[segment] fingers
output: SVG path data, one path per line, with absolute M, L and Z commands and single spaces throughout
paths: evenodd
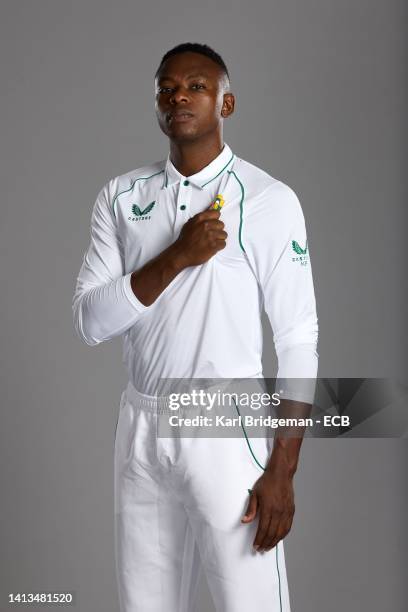
M 227 239 L 228 235 L 224 228 L 225 224 L 219 219 L 219 211 L 208 210 L 197 214 L 194 218 L 194 223 L 202 236 L 206 235 L 212 247 L 219 251 L 226 246 L 225 242 Z
M 217 252 L 225 248 L 226 246 L 226 241 L 224 240 L 218 240 L 216 241 L 216 245 L 215 247 Z
M 259 538 L 259 544 L 258 551 L 261 552 L 265 551 L 267 547 L 270 547 L 272 542 L 276 539 L 278 533 L 280 528 L 281 519 L 281 515 L 277 512 L 273 512 L 269 511 L 268 514 L 270 518 L 267 529 Z
M 246 523 L 248 523 L 254 520 L 256 516 L 258 504 L 256 494 L 253 492 L 251 492 L 245 515 L 242 517 L 241 522 Z
M 217 252 L 225 248 L 228 235 L 225 229 L 225 225 L 219 218 L 219 211 L 215 210 L 206 210 L 190 218 L 182 227 L 178 240 L 180 245 L 180 249 L 186 253 L 186 259 L 189 265 L 198 265 L 204 263 Z
M 254 541 L 254 548 L 256 543 L 258 545 L 257 552 L 265 552 L 270 550 L 276 546 L 279 541 L 286 537 L 291 528 L 293 520 L 294 511 L 285 512 L 276 508 L 273 511 L 265 511 L 264 523 L 268 521 L 268 516 L 270 516 L 270 520 L 266 529 L 259 529 Z
M 285 519 L 281 520 L 276 530 L 275 536 L 269 538 L 265 544 L 265 551 L 269 551 L 277 545 L 280 540 L 284 539 L 289 532 L 291 528 L 293 520 L 293 517 L 288 517 Z
M 225 233 L 225 235 L 227 235 L 224 229 L 225 225 L 222 221 L 214 220 L 216 221 L 210 221 L 206 223 L 208 223 L 210 228 L 215 230 L 216 231 L 221 231 Z
M 226 240 L 228 236 L 228 234 L 223 230 L 210 230 L 209 232 L 209 236 L 213 239 L 222 240 Z
M 266 509 L 264 505 L 261 504 L 260 507 L 258 528 L 256 534 L 253 544 L 254 549 L 261 551 L 262 549 L 262 545 L 266 536 L 267 536 L 272 516 L 270 510 Z
M 220 250 L 225 248 L 228 235 L 224 230 L 209 230 L 207 233 L 207 237 L 208 243 L 213 249 Z
M 210 230 L 219 231 L 223 230 L 225 225 L 222 221 L 216 220 L 204 220 L 200 223 L 202 223 L 203 230 L 204 229 L 208 231 Z
M 216 220 L 219 219 L 221 212 L 220 210 L 207 209 L 195 215 L 198 221 L 209 220 L 207 219 L 212 219 Z

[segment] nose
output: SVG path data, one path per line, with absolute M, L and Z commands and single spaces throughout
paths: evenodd
M 188 101 L 188 94 L 187 94 L 185 89 L 181 87 L 175 90 L 172 94 L 170 98 L 170 103 L 174 104 L 175 103 L 179 103 L 182 101 Z

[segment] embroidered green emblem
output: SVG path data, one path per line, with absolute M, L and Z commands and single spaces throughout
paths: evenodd
M 155 201 L 152 202 L 145 207 L 147 208 L 142 209 L 136 204 L 132 204 L 132 210 L 133 216 L 129 216 L 128 219 L 130 221 L 143 221 L 151 219 L 151 217 L 149 214 L 152 210 L 155 205 Z
M 292 248 L 295 253 L 296 253 L 297 257 L 292 257 L 292 262 L 300 262 L 301 266 L 307 266 L 308 261 L 309 257 L 307 254 L 308 247 L 307 240 L 304 249 L 300 246 L 298 242 L 294 240 L 292 240 Z
M 137 217 L 141 217 L 147 215 L 153 208 L 155 204 L 155 201 L 152 201 L 145 209 L 141 210 L 137 204 L 133 204 L 132 209 L 133 214 Z
M 304 249 L 301 248 L 297 241 L 293 240 L 292 243 L 292 247 L 293 251 L 299 255 L 305 255 L 307 252 L 307 241 Z

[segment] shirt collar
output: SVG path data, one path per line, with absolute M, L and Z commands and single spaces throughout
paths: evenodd
M 235 156 L 228 144 L 224 142 L 224 147 L 217 157 L 201 170 L 193 175 L 186 177 L 181 174 L 174 166 L 170 159 L 170 151 L 167 157 L 165 167 L 163 187 L 166 187 L 176 182 L 188 179 L 189 183 L 201 189 L 205 189 L 206 185 L 210 184 L 213 180 L 222 175 L 231 164 L 232 161 Z

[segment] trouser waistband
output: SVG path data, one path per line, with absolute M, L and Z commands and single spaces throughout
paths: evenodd
M 174 413 L 174 394 L 170 393 L 169 395 L 157 396 L 148 395 L 140 392 L 134 387 L 133 383 L 129 380 L 125 391 L 127 399 L 136 407 L 158 413 Z M 222 379 L 216 384 L 202 389 L 207 393 L 215 393 L 218 391 L 223 392 L 231 383 L 231 379 Z M 179 406 L 179 410 L 183 411 L 184 410 L 188 411 L 193 409 L 197 409 L 197 404 L 189 403 L 191 404 Z M 188 394 L 189 390 L 184 392 Z
M 169 405 L 170 400 L 168 396 L 154 396 L 143 394 L 136 389 L 131 381 L 129 381 L 126 388 L 125 392 L 128 399 L 135 407 L 137 407 L 154 412 L 162 413 L 171 412 Z
M 175 410 L 171 401 L 174 400 L 174 393 L 172 398 L 172 393 L 165 396 L 153 396 L 142 393 L 136 389 L 131 381 L 129 381 L 125 392 L 128 399 L 134 406 L 146 410 L 158 413 L 170 414 L 174 414 Z M 226 379 L 219 383 L 204 389 L 209 393 L 213 393 L 226 387 L 230 384 L 230 380 Z M 181 412 L 184 411 L 197 410 L 197 405 L 189 404 L 184 406 L 179 406 L 178 410 Z M 190 392 L 186 391 L 184 392 L 187 394 Z

